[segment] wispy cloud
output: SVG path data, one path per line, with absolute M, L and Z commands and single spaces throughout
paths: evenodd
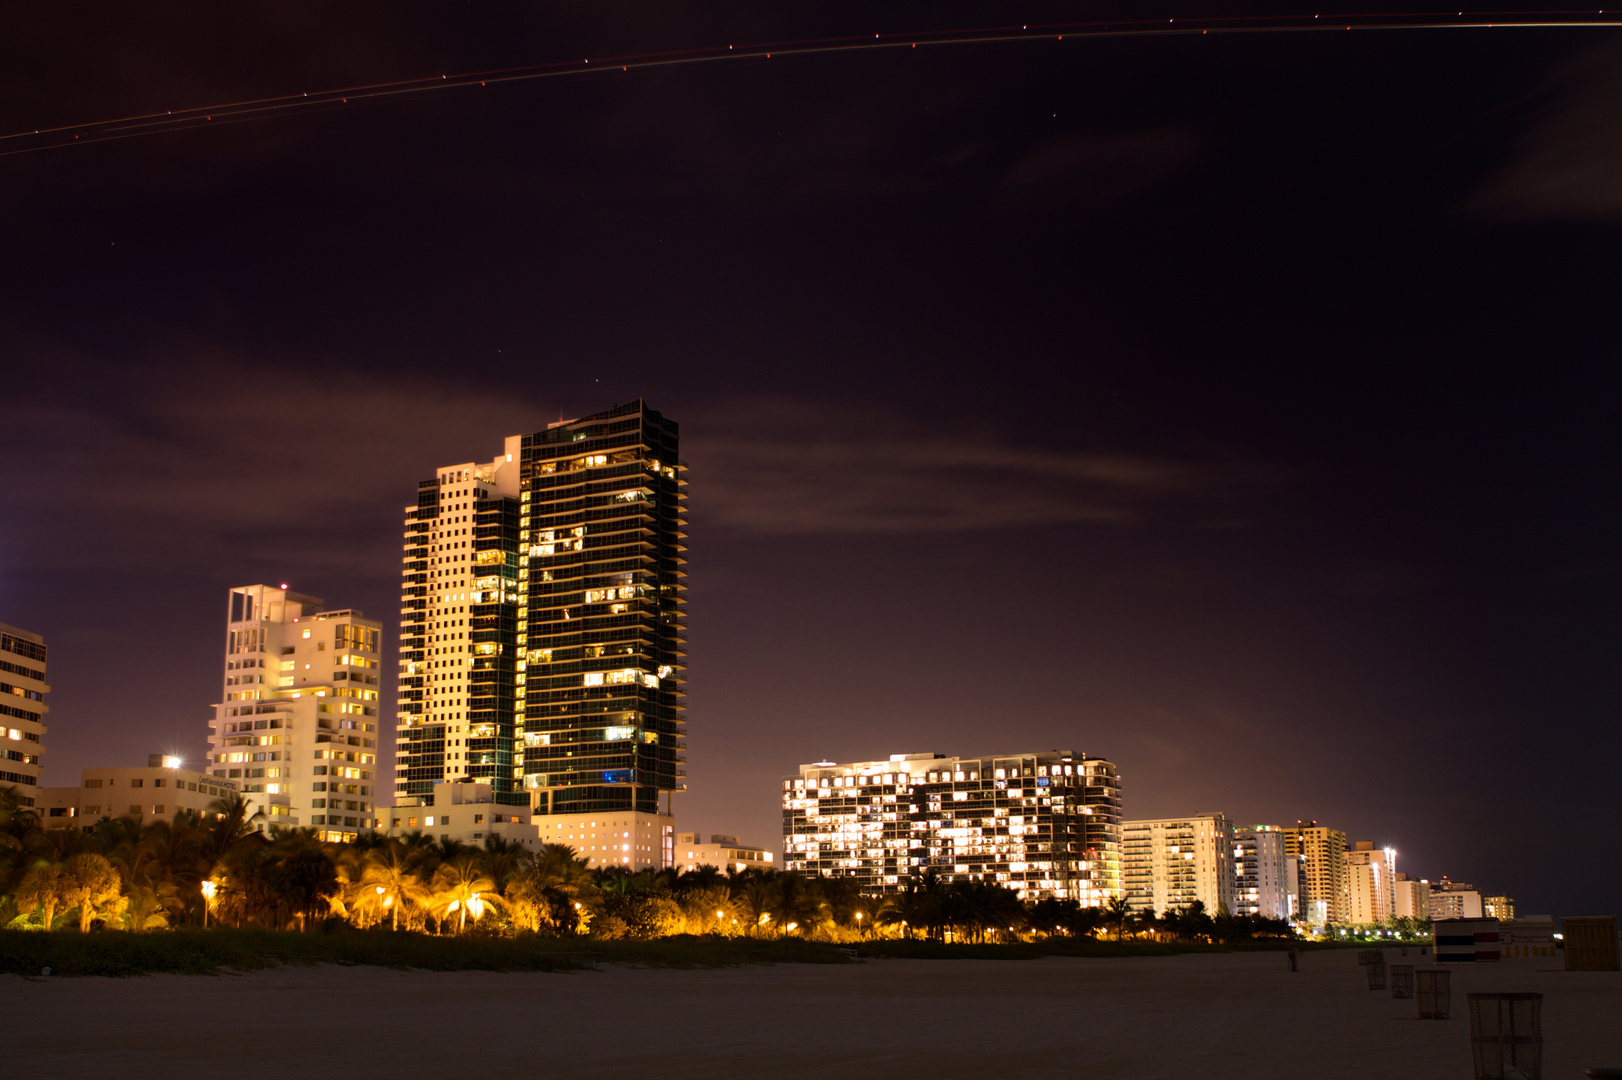
M 302 564 L 376 570 L 377 546 L 395 543 L 400 509 L 414 498 L 414 483 L 440 464 L 494 456 L 503 432 L 533 429 L 545 413 L 518 400 L 402 376 L 271 368 L 205 358 L 172 370 L 115 371 L 91 365 L 76 383 L 114 388 L 92 397 L 55 390 L 9 413 L 0 442 L 5 462 L 0 491 L 9 508 L 0 527 L 7 560 L 33 567 L 207 567 L 297 552 Z
M 827 407 L 780 400 L 756 400 L 684 421 L 684 452 L 694 469 L 695 515 L 706 522 L 745 532 L 796 534 L 991 529 L 1066 522 L 1129 523 L 1171 505 L 1209 507 L 1282 482 L 1287 474 L 1273 466 L 1234 459 L 1188 459 L 1107 451 L 1064 452 L 1019 445 L 989 430 L 950 429 L 867 407 Z
M 1511 219 L 1577 219 L 1622 223 L 1622 46 L 1612 44 L 1593 49 L 1563 70 L 1548 89 L 1555 102 L 1545 118 L 1531 130 L 1519 147 L 1518 155 L 1483 187 L 1470 204 L 1476 212 Z
M 228 568 L 296 560 L 302 568 L 371 575 L 393 564 L 401 508 L 414 497 L 414 483 L 440 465 L 498 454 L 502 437 L 543 427 L 548 411 L 519 397 L 424 378 L 204 360 L 139 374 L 85 365 L 75 385 L 113 387 L 88 398 L 61 383 L 9 414 L 0 434 L 0 497 L 9 510 L 0 520 L 0 558 L 13 567 L 227 572 Z M 692 464 L 696 526 L 774 535 L 998 529 L 1067 522 L 1129 523 L 1172 511 L 1227 514 L 1247 496 L 1276 486 L 1286 475 L 1274 467 L 1232 458 L 1061 451 L 1019 444 L 993 431 L 951 428 L 868 406 L 831 406 L 784 399 L 756 399 L 681 414 L 685 458 Z

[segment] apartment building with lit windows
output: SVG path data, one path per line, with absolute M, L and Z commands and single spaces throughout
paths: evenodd
M 578 835 L 602 820 L 630 821 L 630 864 L 650 845 L 666 867 L 675 843 L 669 798 L 683 788 L 685 523 L 677 425 L 639 401 L 508 439 L 494 460 L 445 466 L 421 485 L 406 514 L 395 802 L 431 804 L 437 781 L 488 782 L 498 803 L 529 804 L 541 830 Z
M 49 708 L 45 699 L 51 688 L 46 682 L 47 647 L 41 635 L 0 622 L 0 749 L 0 786 L 15 786 L 20 804 L 27 806 L 35 805 L 41 771 Z
M 263 584 L 234 588 L 229 592 L 222 695 L 209 730 L 209 775 L 240 783 L 242 792 L 262 805 L 270 825 L 317 828 L 326 840 L 345 840 L 376 827 L 378 800 L 388 802 L 386 780 L 378 780 L 377 746 L 380 705 L 380 624 L 353 610 L 325 610 L 322 599 Z
M 1319 825 L 1316 821 L 1297 821 L 1295 827 L 1285 827 L 1287 853 L 1298 861 L 1302 920 L 1310 925 L 1341 924 L 1347 921 L 1349 910 L 1346 876 L 1346 841 L 1344 832 Z
M 808 764 L 783 781 L 784 870 L 856 880 L 864 894 L 897 892 L 932 871 L 943 880 L 1002 884 L 1029 901 L 1051 896 L 1100 907 L 1120 893 L 1120 781 L 1113 763 L 1071 752 L 1057 751 L 1003 756 L 952 757 L 936 754 L 900 754 L 881 761 Z
M 1385 923 L 1396 916 L 1396 851 L 1389 847 L 1376 847 L 1372 842 L 1360 841 L 1346 853 L 1347 922 L 1356 925 Z
M 435 785 L 444 782 L 487 783 L 497 803 L 520 804 L 530 801 L 515 777 L 519 583 L 518 524 L 520 459 L 519 437 L 510 437 L 501 455 L 486 463 L 466 462 L 439 467 L 433 479 L 418 483 L 416 503 L 406 508 L 394 789 L 395 806 L 432 805 Z
M 1284 832 L 1277 827 L 1259 825 L 1234 830 L 1233 850 L 1235 883 L 1234 914 L 1289 920 L 1295 916 L 1299 899 L 1295 868 L 1287 852 Z
M 1121 845 L 1122 880 L 1127 903 L 1133 911 L 1165 912 L 1182 909 L 1199 900 L 1210 916 L 1234 911 L 1235 888 L 1232 823 L 1222 813 L 1205 813 L 1171 818 L 1123 822 Z

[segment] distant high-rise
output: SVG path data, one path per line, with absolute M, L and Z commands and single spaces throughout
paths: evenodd
M 1000 883 L 1027 899 L 1066 898 L 1099 907 L 1120 894 L 1120 789 L 1115 766 L 1107 761 L 1061 750 L 1035 754 L 967 758 L 928 754 L 892 755 L 888 760 L 839 764 L 828 762 L 804 765 L 783 783 L 785 869 L 814 875 L 854 878 L 865 894 L 894 893 L 932 870 L 943 880 Z
M 1430 915 L 1434 919 L 1469 918 L 1483 918 L 1485 913 L 1482 893 L 1471 884 L 1462 882 L 1453 882 L 1444 875 L 1440 880 L 1429 883 Z
M 47 648 L 42 636 L 0 622 L 0 745 L 4 745 L 4 760 L 0 762 L 0 785 L 19 786 L 18 799 L 23 805 L 34 806 L 39 782 L 49 708 L 44 699 L 51 688 L 46 683 Z
M 1348 902 L 1346 883 L 1346 840 L 1343 832 L 1318 825 L 1316 821 L 1298 821 L 1294 828 L 1286 828 L 1287 854 L 1298 860 L 1300 880 L 1301 912 L 1303 920 L 1313 925 L 1336 924 L 1347 922 Z
M 1395 897 L 1394 908 L 1396 917 L 1427 919 L 1431 918 L 1430 895 L 1430 885 L 1428 881 L 1411 879 L 1405 873 L 1397 872 L 1394 876 Z
M 1150 910 L 1162 913 L 1186 907 L 1196 901 L 1202 902 L 1208 915 L 1234 912 L 1235 888 L 1232 823 L 1221 813 L 1204 813 L 1181 817 L 1123 822 L 1122 831 L 1122 877 L 1126 900 L 1134 911 Z
M 1347 922 L 1357 925 L 1386 923 L 1397 915 L 1396 900 L 1395 851 L 1390 848 L 1377 848 L 1371 841 L 1356 842 L 1354 849 L 1346 852 Z
M 536 824 L 548 835 L 615 834 L 622 867 L 670 866 L 675 844 L 669 797 L 683 788 L 685 646 L 682 619 L 685 523 L 677 425 L 639 401 L 507 440 L 494 461 L 446 466 L 422 484 L 406 518 L 396 801 L 430 800 L 436 780 L 490 783 L 497 803 L 531 803 Z
M 238 781 L 242 792 L 265 811 L 268 826 L 315 827 L 326 840 L 346 840 L 376 825 L 376 800 L 387 800 L 387 780 L 377 775 L 380 625 L 354 610 L 324 610 L 323 600 L 265 584 L 230 589 L 221 696 L 209 734 L 209 772 L 215 777 Z
M 1236 829 L 1234 834 L 1235 914 L 1254 915 L 1268 918 L 1289 919 L 1296 914 L 1297 897 L 1295 871 L 1287 852 L 1284 831 L 1275 826 L 1257 825 L 1253 827 Z

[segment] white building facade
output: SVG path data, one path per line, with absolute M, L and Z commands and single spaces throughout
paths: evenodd
M 1233 848 L 1235 883 L 1234 913 L 1278 919 L 1290 919 L 1296 916 L 1298 899 L 1295 868 L 1288 854 L 1285 833 L 1277 827 L 1260 825 L 1234 830 Z
M 1377 847 L 1371 842 L 1361 841 L 1345 853 L 1348 915 L 1346 920 L 1354 925 L 1386 923 L 1397 915 L 1395 865 L 1396 851 L 1388 847 Z
M 710 866 L 728 873 L 739 873 L 749 870 L 773 869 L 773 854 L 765 849 L 742 843 L 737 836 L 712 834 L 707 843 L 701 842 L 700 833 L 676 833 L 675 864 L 678 869 L 687 872 L 694 871 L 703 866 Z
M 1122 879 L 1126 899 L 1132 910 L 1162 913 L 1201 901 L 1210 916 L 1235 910 L 1235 885 L 1232 824 L 1222 813 L 1204 813 L 1182 817 L 1124 822 L 1122 828 Z
M 326 611 L 321 599 L 266 585 L 251 585 L 230 590 L 222 694 L 210 729 L 209 773 L 218 780 L 238 782 L 246 795 L 263 804 L 270 825 L 317 828 L 324 839 L 343 842 L 378 826 L 377 799 L 388 800 L 386 779 L 379 781 L 377 754 L 380 695 L 379 664 L 381 625 L 352 610 Z
M 238 794 L 238 783 L 181 767 L 180 759 L 150 754 L 147 767 L 95 767 L 83 769 L 79 786 L 41 788 L 37 811 L 43 828 L 71 828 L 91 832 L 99 820 L 128 817 L 142 824 L 172 823 L 178 813 L 189 812 L 204 816 L 216 800 Z M 263 820 L 254 824 L 262 829 Z

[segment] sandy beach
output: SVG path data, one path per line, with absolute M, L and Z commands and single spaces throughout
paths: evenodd
M 826 1078 L 866 1071 L 937 1078 L 1015 1075 L 1144 1078 L 1459 1078 L 1471 1075 L 1465 992 L 1533 990 L 1545 993 L 1546 1078 L 1578 1078 L 1592 1064 L 1622 1064 L 1622 974 L 1560 972 L 1550 960 L 1455 968 L 1452 1020 L 1418 1022 L 1414 1002 L 1367 990 L 1354 951 L 1305 954 L 1300 974 L 1290 975 L 1284 954 L 1194 955 L 1164 958 L 933 962 L 881 960 L 846 966 L 789 965 L 718 970 L 610 969 L 572 974 L 433 973 L 325 966 L 207 977 L 0 979 L 9 1074 L 119 1078 L 534 1075 L 700 1077 L 720 1074 Z

